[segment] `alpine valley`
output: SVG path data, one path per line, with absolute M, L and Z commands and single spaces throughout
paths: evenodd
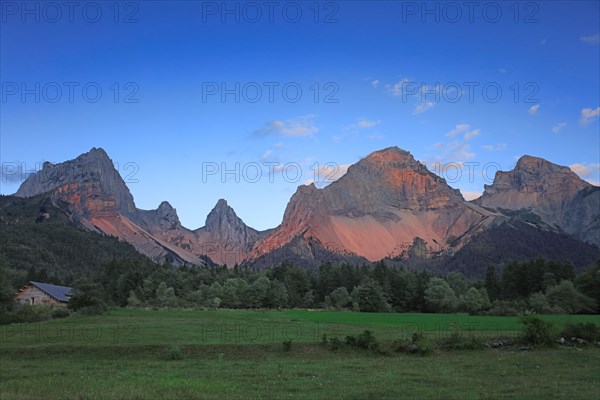
M 5 230 L 15 225 L 32 224 L 39 226 L 59 223 L 79 232 L 87 232 L 128 243 L 140 254 L 158 262 L 168 262 L 176 266 L 188 265 L 203 266 L 218 264 L 236 264 L 259 268 L 290 262 L 312 268 L 324 262 L 363 264 L 368 265 L 380 260 L 396 265 L 435 271 L 459 271 L 468 276 L 481 277 L 488 265 L 540 257 L 571 262 L 578 271 L 598 259 L 600 242 L 600 188 L 586 182 L 568 168 L 531 156 L 522 156 L 512 171 L 498 171 L 492 185 L 486 185 L 483 195 L 474 201 L 466 201 L 458 190 L 449 186 L 444 179 L 432 173 L 408 152 L 393 146 L 371 154 L 350 167 L 344 176 L 320 190 L 314 184 L 299 186 L 287 205 L 282 223 L 272 230 L 258 231 L 246 225 L 225 200 L 219 200 L 207 217 L 205 226 L 195 230 L 182 226 L 175 209 L 165 200 L 154 210 L 138 210 L 128 188 L 104 150 L 96 147 L 72 160 L 57 164 L 44 163 L 42 170 L 28 176 L 13 196 L 3 196 L 0 205 L 0 225 Z

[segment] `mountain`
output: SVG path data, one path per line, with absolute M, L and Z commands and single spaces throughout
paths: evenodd
M 539 222 L 546 225 L 550 229 L 554 228 L 596 245 L 600 245 L 600 187 L 594 186 L 583 180 L 568 167 L 556 165 L 544 159 L 530 156 L 522 156 L 512 171 L 497 171 L 493 184 L 485 186 L 485 190 L 482 196 L 474 201 L 478 205 L 499 210 L 509 215 L 514 216 L 535 215 L 539 217 Z M 517 211 L 508 214 L 506 210 Z
M 282 223 L 278 228 L 254 247 L 249 260 L 257 260 L 278 249 L 289 247 L 293 243 L 293 249 L 288 249 L 288 253 L 305 253 L 309 259 L 316 257 L 309 244 L 314 243 L 333 253 L 354 255 L 370 261 L 399 256 L 411 248 L 416 238 L 422 239 L 427 245 L 427 252 L 439 252 L 447 250 L 451 242 L 469 235 L 493 221 L 499 214 L 465 201 L 459 191 L 448 186 L 444 179 L 432 173 L 408 152 L 396 147 L 392 147 L 371 154 L 350 167 L 344 176 L 320 190 L 314 184 L 299 187 L 287 206 Z
M 162 202 L 156 210 L 141 210 L 136 208 L 132 195 L 110 159 L 103 149 L 94 148 L 75 159 L 58 164 L 44 163 L 42 170 L 29 176 L 14 195 L 21 197 L 31 197 L 45 193 L 49 194 L 52 204 L 65 210 L 73 221 L 90 231 L 99 232 L 117 237 L 131 244 L 141 253 L 158 262 L 168 261 L 176 265 L 190 264 L 207 265 L 207 256 L 219 263 L 227 262 L 226 258 L 236 257 L 240 263 L 254 242 L 260 237 L 260 233 L 246 226 L 225 203 L 219 202 L 207 220 L 207 227 L 194 231 L 181 226 L 176 210 L 167 202 Z M 239 253 L 231 254 L 220 249 L 231 248 Z
M 15 195 L 28 200 L 40 197 L 73 225 L 88 231 L 116 237 L 130 244 L 140 253 L 155 261 L 167 261 L 175 265 L 243 264 L 257 268 L 276 265 L 286 261 L 317 268 L 322 262 L 368 264 L 383 259 L 395 265 L 432 270 L 460 270 L 471 276 L 480 276 L 488 264 L 542 257 L 574 262 L 575 268 L 582 268 L 598 257 L 600 189 L 582 180 L 568 168 L 531 156 L 523 156 L 512 171 L 498 172 L 492 185 L 486 185 L 484 195 L 469 203 L 442 178 L 432 173 L 408 152 L 397 147 L 391 147 L 371 154 L 349 167 L 346 174 L 321 190 L 313 184 L 300 186 L 287 205 L 282 223 L 275 229 L 261 232 L 247 226 L 224 199 L 219 200 L 207 217 L 205 226 L 195 230 L 188 229 L 181 224 L 175 208 L 165 201 L 154 210 L 138 210 L 129 190 L 104 150 L 95 148 L 73 160 L 58 164 L 44 163 L 42 170 L 29 176 Z
M 207 217 L 205 226 L 194 231 L 198 241 L 204 245 L 204 253 L 217 263 L 232 265 L 242 263 L 249 254 L 256 242 L 270 233 L 270 230 L 261 232 L 249 227 L 237 216 L 235 212 L 227 203 L 224 199 L 220 199 Z

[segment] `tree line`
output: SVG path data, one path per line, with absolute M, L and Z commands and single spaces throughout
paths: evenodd
M 258 309 L 313 308 L 375 312 L 467 312 L 476 314 L 513 315 L 527 311 L 543 313 L 596 313 L 600 311 L 600 260 L 592 268 L 576 277 L 572 264 L 545 260 L 536 260 L 510 263 L 499 272 L 495 266 L 488 267 L 484 281 L 469 281 L 461 273 L 451 272 L 443 276 L 434 276 L 426 271 L 417 271 L 388 266 L 383 262 L 376 263 L 374 267 L 326 263 L 315 269 L 307 269 L 291 263 L 259 270 L 249 268 L 220 266 L 206 268 L 186 267 L 174 268 L 168 264 L 158 264 L 136 258 L 107 262 L 94 275 L 71 282 L 49 282 L 74 286 L 78 290 L 68 306 L 75 309 L 102 309 L 113 306 L 161 308 L 165 307 Z M 24 283 L 30 280 L 48 281 L 49 276 L 42 270 L 29 269 L 26 274 L 10 270 L 4 264 L 0 292 L 0 301 L 6 302 L 15 292 L 15 279 Z

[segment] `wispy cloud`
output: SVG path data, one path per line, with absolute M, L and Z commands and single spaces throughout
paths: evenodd
M 271 150 L 266 150 L 261 157 L 261 160 L 264 161 L 268 160 L 272 154 L 274 152 Z
M 406 91 L 409 85 L 414 85 L 414 81 L 408 78 L 401 78 L 399 81 L 393 84 L 386 84 L 385 87 L 389 92 L 390 93 L 395 96 L 399 96 L 403 95 Z
M 556 134 L 558 134 L 563 128 L 567 126 L 567 124 L 563 122 L 556 125 L 552 128 L 552 132 Z
M 489 145 L 483 145 L 482 148 L 487 151 L 502 151 L 506 150 L 507 146 L 507 144 L 505 143 L 497 143 L 499 144 Z
M 498 71 L 500 74 L 505 75 L 509 72 L 506 69 L 502 68 L 501 67 Z
M 439 142 L 434 144 L 435 148 L 441 152 L 441 156 L 435 159 L 448 162 L 458 162 L 465 159 L 471 159 L 475 157 L 475 153 L 470 150 L 470 144 L 465 142 L 454 141 L 446 143 Z
M 455 137 L 460 134 L 464 133 L 463 139 L 468 140 L 480 134 L 480 129 L 476 129 L 469 131 L 471 125 L 464 123 L 463 124 L 459 124 L 454 127 L 453 129 L 446 133 L 446 136 L 451 137 Z
M 414 114 L 420 114 L 426 111 L 434 106 L 434 103 L 432 102 L 424 102 L 415 107 Z
M 475 137 L 480 134 L 480 129 L 475 129 L 466 133 L 465 132 L 464 139 L 467 140 L 468 140 Z
M 581 110 L 580 123 L 580 125 L 585 126 L 589 125 L 593 120 L 599 116 L 600 116 L 600 107 L 594 109 L 589 108 L 585 108 Z
M 314 123 L 314 115 L 307 115 L 284 121 L 274 120 L 266 123 L 264 127 L 254 132 L 252 136 L 259 137 L 273 136 L 294 137 L 312 137 L 320 130 Z
M 583 179 L 596 186 L 600 186 L 600 163 L 577 163 L 569 166 L 573 172 L 574 172 L 578 175 Z
M 345 127 L 346 130 L 356 130 L 373 128 L 381 123 L 381 120 L 371 120 L 364 118 L 358 118 L 356 122 Z
M 371 85 L 376 88 L 379 86 L 380 81 L 376 79 L 372 81 L 371 80 Z
M 538 104 L 534 104 L 536 105 L 531 106 L 528 111 L 530 115 L 536 115 L 538 112 L 540 108 L 540 105 Z
M 596 45 L 600 44 L 600 34 L 594 34 L 596 35 L 592 35 L 584 36 L 580 37 L 580 41 L 586 44 L 592 45 Z
M 304 184 L 309 185 L 313 183 L 318 187 L 322 187 L 336 181 L 346 174 L 350 165 L 350 164 L 337 165 L 336 163 L 328 163 L 320 166 L 316 170 L 312 170 L 314 175 L 313 178 L 308 179 Z
M 467 131 L 470 127 L 470 125 L 468 124 L 457 124 L 453 129 L 446 133 L 446 136 L 453 137 L 454 137 L 458 134 Z
M 466 123 L 456 124 L 453 129 L 447 132 L 445 136 L 453 138 L 453 140 L 446 142 L 438 142 L 433 145 L 433 147 L 438 154 L 434 157 L 424 160 L 428 163 L 444 165 L 452 163 L 453 164 L 461 164 L 466 160 L 474 158 L 475 154 L 471 149 L 470 140 L 480 134 L 480 129 L 471 129 L 470 125 Z M 463 137 L 458 138 L 456 137 L 459 135 Z

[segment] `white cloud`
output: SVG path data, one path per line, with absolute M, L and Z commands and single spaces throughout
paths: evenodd
M 569 166 L 571 170 L 581 177 L 583 179 L 594 185 L 599 186 L 600 184 L 600 163 L 577 163 Z
M 269 136 L 300 137 L 313 137 L 319 130 L 319 128 L 315 126 L 313 120 L 315 116 L 309 115 L 305 116 L 301 116 L 294 119 L 283 121 L 277 120 L 273 120 L 269 122 L 262 128 L 254 132 L 254 136 L 262 137 Z
M 498 143 L 500 144 L 490 145 L 486 145 L 482 146 L 483 149 L 487 151 L 502 151 L 506 150 L 507 146 L 506 143 Z
M 313 183 L 319 186 L 323 186 L 336 181 L 346 174 L 350 164 L 339 165 L 331 162 L 320 166 L 316 169 L 311 169 L 313 175 L 314 175 L 312 179 L 307 180 L 308 184 Z
M 595 45 L 600 44 L 600 34 L 596 34 L 594 35 L 584 36 L 580 37 L 581 42 L 586 43 L 584 44 Z
M 369 120 L 362 118 L 360 119 L 359 119 L 357 123 L 359 128 L 365 129 L 367 128 L 371 128 L 381 123 L 381 120 Z
M 350 124 L 343 128 L 346 130 L 356 130 L 373 128 L 374 127 L 381 123 L 381 120 L 370 120 L 363 118 L 358 118 L 356 122 L 357 123 Z
M 261 160 L 264 161 L 268 160 L 272 153 L 272 150 L 266 150 L 261 157 Z
M 469 132 L 465 133 L 464 138 L 466 140 L 468 140 L 480 134 L 480 129 L 475 129 Z
M 581 110 L 580 125 L 585 126 L 586 126 L 592 122 L 592 120 L 599 116 L 600 116 L 600 107 L 599 107 L 595 109 L 594 110 L 590 108 L 585 108 Z
M 380 81 L 376 79 L 371 82 L 371 83 L 373 87 L 377 88 L 380 82 Z
M 556 134 L 558 134 L 563 128 L 567 126 L 567 124 L 565 123 L 559 123 L 552 128 L 552 132 Z
M 402 78 L 401 80 L 396 83 L 392 85 L 388 84 L 385 86 L 392 95 L 397 96 L 401 96 L 407 88 L 408 85 L 413 86 L 417 84 L 413 81 L 407 78 Z
M 501 68 L 497 71 L 500 71 L 498 72 L 504 75 L 508 73 L 508 71 L 506 69 L 502 68 Z
M 439 142 L 434 144 L 435 148 L 442 153 L 441 157 L 436 158 L 436 160 L 443 160 L 449 162 L 459 162 L 465 159 L 471 159 L 475 157 L 475 153 L 470 151 L 470 144 L 463 142 L 453 141 L 448 143 L 443 143 Z
M 470 126 L 471 125 L 464 123 L 463 124 L 459 124 L 457 125 L 451 130 L 445 134 L 446 136 L 451 137 L 456 137 L 458 134 L 465 133 L 463 137 L 466 141 L 480 134 L 480 129 L 475 129 L 469 132 Z
M 537 114 L 538 110 L 539 110 L 540 106 L 541 105 L 537 104 L 530 107 L 528 113 L 529 111 L 529 114 L 533 115 Z
M 430 102 L 425 102 L 415 107 L 414 114 L 419 114 L 424 112 L 433 107 L 434 105 L 434 103 Z
M 482 192 L 477 192 L 465 191 L 461 189 L 460 190 L 464 198 L 468 201 L 474 200 L 482 195 Z
M 279 142 L 275 144 L 274 147 L 278 149 L 284 147 L 284 143 L 283 142 Z
M 450 131 L 446 133 L 446 136 L 453 137 L 454 137 L 458 134 L 467 131 L 470 127 L 470 125 L 468 124 L 458 124 Z

